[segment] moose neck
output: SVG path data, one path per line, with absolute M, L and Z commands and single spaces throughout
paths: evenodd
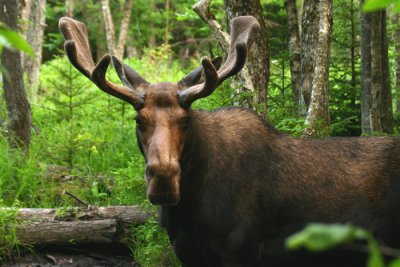
M 191 120 L 185 140 L 184 146 L 180 161 L 181 167 L 181 191 L 188 191 L 189 194 L 194 193 L 197 184 L 202 183 L 199 180 L 203 173 L 207 171 L 207 167 L 210 161 L 213 157 L 209 136 L 210 129 L 207 129 L 206 124 L 208 112 L 191 110 L 190 112 Z
M 260 153 L 265 154 L 265 158 L 272 157 L 276 157 L 279 151 L 277 138 L 278 140 L 283 136 L 279 133 L 260 118 L 252 112 L 237 108 L 224 108 L 212 112 L 197 110 L 190 111 L 191 120 L 185 140 L 183 152 L 180 159 L 181 171 L 181 193 L 191 196 L 201 193 L 202 188 L 210 182 L 208 177 L 219 177 L 223 180 L 222 176 L 212 174 L 219 173 L 225 173 L 231 169 L 232 161 L 239 162 L 247 168 L 253 168 L 252 165 L 257 163 L 257 169 L 261 166 L 256 162 L 251 162 L 252 155 L 247 155 L 245 151 L 250 146 L 254 154 Z M 267 171 L 268 166 L 262 166 Z M 270 142 L 270 140 L 275 140 L 275 142 Z

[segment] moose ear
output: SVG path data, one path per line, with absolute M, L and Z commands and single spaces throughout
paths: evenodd
M 178 83 L 179 88 L 182 90 L 194 85 L 204 82 L 204 75 L 203 66 L 199 66 L 194 70 L 188 74 L 188 75 L 181 79 Z M 222 57 L 216 57 L 211 60 L 211 62 L 217 71 L 219 69 L 222 63 Z
M 134 70 L 127 65 L 121 62 L 117 57 L 113 56 L 112 57 L 112 61 L 115 69 L 122 83 L 128 88 L 140 90 L 142 86 L 148 84 L 148 82 L 143 78 Z

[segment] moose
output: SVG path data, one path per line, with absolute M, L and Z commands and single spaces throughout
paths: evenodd
M 224 64 L 218 69 L 218 59 L 202 58 L 200 66 L 176 83 L 168 82 L 150 84 L 134 70 L 115 57 L 107 54 L 95 65 L 91 55 L 86 27 L 83 23 L 67 17 L 60 18 L 59 27 L 65 39 L 65 51 L 72 65 L 105 92 L 131 104 L 136 111 L 136 135 L 139 147 L 146 161 L 145 174 L 148 198 L 153 205 L 160 205 L 160 225 L 166 228 L 171 243 L 178 258 L 184 266 L 347 266 L 365 266 L 365 257 L 348 257 L 345 249 L 316 255 L 303 251 L 293 252 L 285 251 L 284 240 L 310 222 L 335 223 L 349 223 L 369 229 L 385 245 L 400 248 L 400 137 L 345 137 L 310 140 L 300 139 L 281 133 L 254 112 L 241 107 L 224 107 L 214 111 L 196 110 L 191 109 L 191 104 L 198 99 L 207 97 L 226 79 L 238 73 L 244 66 L 248 52 L 259 31 L 259 25 L 256 19 L 250 16 L 242 16 L 232 20 L 230 49 Z M 123 85 L 110 82 L 104 77 L 111 60 Z

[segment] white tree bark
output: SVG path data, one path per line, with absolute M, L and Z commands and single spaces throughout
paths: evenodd
M 392 32 L 393 45 L 394 61 L 394 85 L 395 91 L 394 89 L 395 95 L 395 110 L 396 112 L 400 112 L 400 13 L 398 12 L 394 13 L 392 12 L 391 16 L 391 20 L 393 29 Z
M 222 26 L 219 23 L 215 18 L 215 16 L 211 13 L 210 8 L 211 0 L 200 0 L 193 6 L 193 10 L 199 15 L 202 20 L 208 24 L 211 29 L 214 36 L 221 46 L 225 52 L 225 53 L 229 53 L 230 38 L 229 34 L 223 30 Z M 255 94 L 255 89 L 247 66 L 245 65 L 239 73 L 238 75 L 239 79 L 239 83 L 243 84 L 244 88 L 252 93 L 253 97 L 252 102 L 258 103 L 258 98 L 256 92 Z
M 30 0 L 25 2 L 25 6 L 22 10 L 21 14 L 23 22 L 23 28 L 22 26 L 23 35 L 32 48 L 35 53 L 35 57 L 32 57 L 21 54 L 22 58 L 22 62 L 23 68 L 27 75 L 27 85 L 28 89 L 27 91 L 29 99 L 35 100 L 37 94 L 39 83 L 39 78 L 40 66 L 42 59 L 42 52 L 43 40 L 45 24 L 45 18 L 46 0 Z
M 105 25 L 107 44 L 108 53 L 122 59 L 124 55 L 125 47 L 126 42 L 128 33 L 132 7 L 133 1 L 131 0 L 125 0 L 123 7 L 123 18 L 121 22 L 120 30 L 118 38 L 117 43 L 115 37 L 115 28 L 113 20 L 111 13 L 110 4 L 109 0 L 102 0 L 102 9 Z
M 72 0 L 66 0 L 65 2 L 66 16 L 71 17 L 73 17 L 74 3 L 74 1 Z
M 124 15 L 121 24 L 118 41 L 116 49 L 116 56 L 121 59 L 123 58 L 125 46 L 127 39 L 131 14 L 131 12 L 133 1 L 131 0 L 126 0 L 124 4 Z
M 308 138 L 321 136 L 327 134 L 326 130 L 329 124 L 328 100 L 329 68 L 329 62 L 330 48 L 332 29 L 332 0 L 321 0 L 317 2 L 318 6 L 317 9 L 319 16 L 319 29 L 317 43 L 312 49 L 315 49 L 318 56 L 316 58 L 314 71 L 312 81 L 310 103 L 305 123 L 307 128 L 303 131 L 303 136 Z
M 109 0 L 103 0 L 101 1 L 102 5 L 102 11 L 104 19 L 106 33 L 106 37 L 108 53 L 112 55 L 115 55 L 116 50 L 115 41 L 115 30 L 113 20 L 111 14 L 110 5 Z

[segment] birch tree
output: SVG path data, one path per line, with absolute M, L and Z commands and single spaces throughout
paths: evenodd
M 307 104 L 309 101 L 309 105 L 305 123 L 306 127 L 303 133 L 303 137 L 310 138 L 326 135 L 329 124 L 328 97 L 329 75 L 329 67 L 330 47 L 332 31 L 332 0 L 312 0 L 304 2 L 302 34 L 302 64 L 308 68 L 303 68 L 302 90 Z
M 391 14 L 391 22 L 393 27 L 392 34 L 393 43 L 394 65 L 394 83 L 393 83 L 395 88 L 394 93 L 395 91 L 395 110 L 396 112 L 400 112 L 400 13 L 396 12 Z
M 74 3 L 74 1 L 72 0 L 66 0 L 65 3 L 66 16 L 71 17 L 73 17 Z
M 132 6 L 133 2 L 132 0 L 125 0 L 123 6 L 123 17 L 121 21 L 120 29 L 117 42 L 115 35 L 115 28 L 111 12 L 110 4 L 109 0 L 102 0 L 102 11 L 104 19 L 106 33 L 107 47 L 109 53 L 118 57 L 122 59 L 124 54 L 125 46 L 127 38 Z
M 245 15 L 251 15 L 255 17 L 260 24 L 261 28 L 260 32 L 255 41 L 249 53 L 247 64 L 255 91 L 257 102 L 257 109 L 261 116 L 266 117 L 268 108 L 268 85 L 270 73 L 269 70 L 269 45 L 268 36 L 260 0 L 224 0 L 224 4 L 228 20 L 228 25 L 230 25 L 230 21 L 235 17 Z
M 21 15 L 23 23 L 22 31 L 22 35 L 31 46 L 35 53 L 35 57 L 25 57 L 22 53 L 22 64 L 23 68 L 27 75 L 28 90 L 27 91 L 29 98 L 33 100 L 35 99 L 37 94 L 39 83 L 39 78 L 40 66 L 42 59 L 43 35 L 44 37 L 45 20 L 46 0 L 28 0 L 30 1 L 25 1 L 25 5 L 22 9 Z

